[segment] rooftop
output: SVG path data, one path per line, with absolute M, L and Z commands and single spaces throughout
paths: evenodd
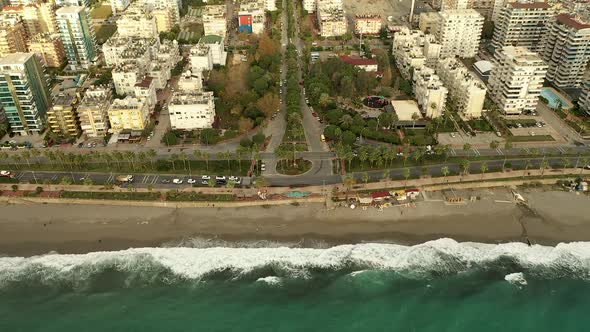
M 2 58 L 0 58 L 0 65 L 2 65 L 23 64 L 25 62 L 35 54 L 33 53 L 11 53 L 13 54 L 8 54 Z
M 574 17 L 576 16 L 565 14 L 560 14 L 555 17 L 557 21 L 563 24 L 578 30 L 590 28 L 590 24 L 581 21 L 581 19 Z
M 78 6 L 65 6 L 67 7 L 62 7 L 56 10 L 56 15 L 63 14 L 76 14 L 84 10 L 85 8 L 86 7 Z
M 135 84 L 136 87 L 148 88 L 151 86 L 153 79 L 152 77 L 148 76 L 146 76 L 143 80 Z
M 219 44 L 223 42 L 223 38 L 221 36 L 215 35 L 205 35 L 200 38 L 199 41 L 200 44 L 214 44 L 219 43 Z
M 551 4 L 550 6 L 547 2 L 513 2 L 508 4 L 513 8 L 534 9 L 547 9 L 551 8 Z
M 374 59 L 355 58 L 347 56 L 339 56 L 342 61 L 355 66 L 377 65 L 377 61 Z
M 419 115 L 421 114 L 417 103 L 415 100 L 391 100 L 391 104 L 397 114 L 400 121 L 409 121 L 413 120 L 411 116 L 415 113 Z

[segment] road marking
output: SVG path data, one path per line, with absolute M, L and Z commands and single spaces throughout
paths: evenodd
M 159 176 L 158 175 L 154 176 L 154 177 L 151 183 L 152 184 L 156 184 L 156 183 L 159 178 Z
M 474 151 L 475 155 L 480 156 L 481 154 L 478 149 L 474 148 L 471 149 Z
M 504 155 L 503 151 L 499 148 L 496 148 L 497 153 L 500 155 Z
M 450 152 L 452 156 L 456 156 L 457 155 L 455 149 L 452 148 L 451 147 Z
M 57 180 L 58 176 L 57 173 L 55 176 L 54 174 L 51 178 L 51 180 Z
M 144 175 L 144 176 L 141 182 L 143 184 L 147 183 L 148 180 L 150 176 L 148 175 Z
M 555 147 L 562 153 L 564 154 L 567 152 L 560 146 Z
M 524 150 L 526 154 L 530 154 L 530 150 L 528 148 L 524 147 L 521 149 Z
M 110 174 L 106 181 L 106 183 L 110 183 L 113 182 L 113 176 L 114 175 Z
M 22 172 L 20 173 L 15 177 L 19 180 L 23 177 L 25 173 L 24 172 Z

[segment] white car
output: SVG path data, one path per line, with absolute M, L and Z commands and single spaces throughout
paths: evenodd
M 455 133 L 451 133 L 450 135 L 453 139 L 454 137 L 455 139 L 456 135 Z
M 187 178 L 187 183 L 190 184 L 195 184 L 196 182 L 197 181 L 191 178 L 189 178 L 188 180 Z
M 171 181 L 175 184 L 182 184 L 183 182 L 183 180 L 176 178 Z
M 234 176 L 229 176 L 229 180 L 232 181 L 237 181 L 241 178 Z
M 209 183 L 209 181 L 207 180 L 202 180 L 201 184 L 204 185 L 208 185 Z
M 261 165 L 261 171 L 265 171 L 265 165 L 263 162 Z
M 215 177 L 216 181 L 222 180 L 225 181 L 226 179 L 226 177 L 224 176 L 217 176 Z
M 0 170 L 0 176 L 3 177 L 9 177 L 11 176 L 11 172 L 9 171 L 2 170 L 1 172 Z
M 203 180 L 210 180 L 210 176 L 206 175 L 204 175 L 200 178 Z

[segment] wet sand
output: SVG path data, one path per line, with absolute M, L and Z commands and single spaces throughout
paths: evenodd
M 359 209 L 353 210 L 342 207 L 327 212 L 321 203 L 296 206 L 249 207 L 235 208 L 185 208 L 181 209 L 148 207 L 96 206 L 69 204 L 32 204 L 0 205 L 0 253 L 7 255 L 30 256 L 55 251 L 61 253 L 83 253 L 92 251 L 119 250 L 134 247 L 152 247 L 181 242 L 188 243 L 195 238 L 198 246 L 220 240 L 236 242 L 252 242 L 264 240 L 308 246 L 366 242 L 391 242 L 403 244 L 414 244 L 447 236 L 456 240 L 493 243 L 529 240 L 533 243 L 552 245 L 562 242 L 590 240 L 590 201 L 587 196 L 563 192 L 533 191 L 524 194 L 528 207 L 500 201 L 496 197 L 482 198 L 464 205 L 450 206 L 437 199 L 417 203 L 412 207 L 392 207 L 382 211 L 372 208 L 365 211 Z

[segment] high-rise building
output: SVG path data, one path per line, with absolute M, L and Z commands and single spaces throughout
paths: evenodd
M 64 64 L 65 58 L 65 51 L 60 37 L 56 34 L 38 34 L 31 39 L 29 43 L 29 52 L 35 53 L 42 61 L 45 67 L 59 68 Z
M 436 71 L 439 77 L 449 92 L 449 97 L 458 111 L 462 113 L 465 118 L 477 118 L 481 117 L 487 89 L 481 80 L 480 80 L 460 62 L 453 58 L 446 58 L 439 61 L 437 65 Z
M 457 56 L 463 58 L 470 58 L 475 56 L 478 51 L 484 20 L 483 16 L 473 9 L 465 9 L 463 10 L 452 10 L 444 11 L 439 13 L 439 19 L 434 33 L 441 46 L 440 54 L 441 58 Z
M 356 15 L 354 18 L 355 33 L 357 34 L 370 35 L 374 35 L 379 34 L 382 28 L 383 20 L 379 15 L 373 14 L 375 15 Z
M 543 37 L 542 56 L 548 66 L 547 79 L 559 87 L 578 87 L 581 85 L 586 68 L 590 59 L 590 20 L 585 19 L 566 14 L 561 14 L 554 17 L 548 25 L 547 34 Z
M 17 15 L 22 18 L 28 36 L 33 36 L 40 33 L 56 33 L 57 31 L 55 17 L 55 7 L 53 3 L 49 2 L 40 2 L 35 4 L 12 6 L 7 6 L 2 9 L 2 13 Z
M 530 51 L 538 52 L 540 48 L 543 36 L 546 31 L 546 24 L 553 14 L 551 6 L 546 2 L 536 2 L 522 1 L 508 3 L 499 13 L 493 35 L 492 44 L 495 48 L 500 49 L 504 46 L 520 46 L 527 47 Z
M 341 36 L 347 33 L 347 21 L 345 12 L 343 6 L 342 0 L 322 0 L 317 2 L 316 9 L 317 19 L 319 26 L 321 37 L 332 37 Z
M 68 61 L 68 64 L 73 71 L 81 68 L 88 69 L 97 58 L 97 49 L 95 35 L 93 27 L 90 23 L 89 17 L 85 7 L 77 6 L 60 7 L 56 12 L 56 19 Z
M 68 93 L 61 93 L 53 99 L 53 105 L 49 109 L 47 113 L 47 123 L 50 130 L 54 133 L 62 137 L 78 137 L 81 133 L 79 120 L 75 109 L 77 101 L 76 95 Z
M 2 15 L 0 21 L 0 57 L 2 57 L 12 53 L 21 52 L 27 52 L 27 36 L 25 28 L 21 18 L 16 15 Z
M 46 80 L 43 72 L 43 68 L 37 57 L 32 53 L 12 53 L 0 59 L 0 103 L 5 110 L 12 131 L 21 135 L 25 135 L 43 131 L 45 116 L 50 106 L 50 95 Z
M 107 134 L 109 128 L 108 111 L 113 100 L 112 87 L 107 85 L 102 85 L 100 86 L 93 86 L 86 90 L 85 94 L 79 106 L 77 111 L 80 121 L 80 126 L 84 134 L 88 137 L 101 137 Z
M 525 111 L 534 111 L 536 108 L 541 89 L 547 72 L 547 65 L 537 54 L 523 47 L 504 46 L 501 50 L 497 50 L 494 61 L 495 65 L 492 70 L 488 83 L 489 93 L 490 98 L 497 104 L 502 112 L 507 115 L 518 115 Z

